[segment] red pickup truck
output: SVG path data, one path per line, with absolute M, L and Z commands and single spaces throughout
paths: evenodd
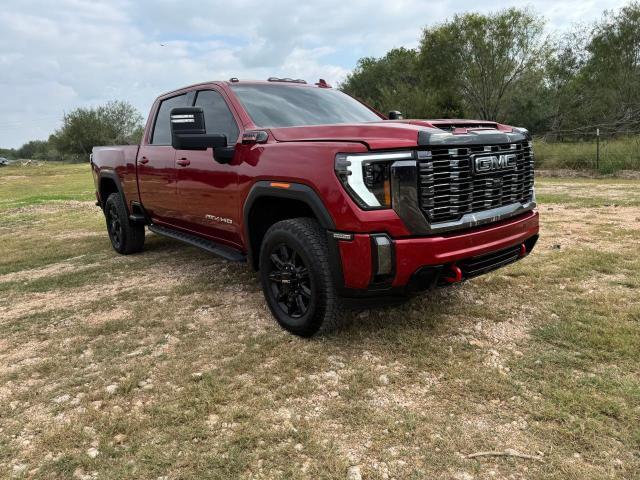
M 140 146 L 94 147 L 91 160 L 97 200 L 104 212 L 112 246 L 120 254 L 141 252 L 146 230 L 194 245 L 233 261 L 246 262 L 259 273 L 266 300 L 277 321 L 288 331 L 304 337 L 333 329 L 337 324 L 343 299 L 389 296 L 397 297 L 460 282 L 523 258 L 533 249 L 539 234 L 531 137 L 526 130 L 487 121 L 453 120 L 404 120 L 397 111 L 387 117 L 322 81 L 310 86 L 301 80 L 271 78 L 265 82 L 232 80 L 193 85 L 160 96 L 153 104 Z

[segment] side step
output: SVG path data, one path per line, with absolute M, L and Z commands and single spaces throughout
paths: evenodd
M 237 250 L 197 236 L 157 225 L 152 224 L 148 226 L 149 230 L 159 235 L 174 239 L 202 249 L 233 262 L 246 262 L 246 256 Z

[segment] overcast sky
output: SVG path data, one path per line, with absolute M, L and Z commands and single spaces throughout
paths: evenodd
M 94 106 L 113 99 L 128 100 L 145 115 L 154 98 L 164 91 L 205 80 L 239 78 L 264 79 L 271 75 L 297 77 L 313 81 L 323 78 L 334 84 L 344 78 L 360 57 L 381 55 L 395 46 L 416 47 L 422 27 L 443 21 L 455 13 L 471 10 L 487 12 L 510 6 L 528 6 L 547 18 L 550 31 L 568 29 L 574 22 L 588 22 L 600 16 L 603 10 L 618 8 L 627 2 L 618 0 L 541 0 L 526 2 L 488 0 L 481 2 L 466 0 L 423 1 L 419 0 L 338 0 L 306 1 L 207 0 L 195 2 L 167 0 L 115 0 L 108 2 L 85 0 L 3 0 L 0 20 L 0 147 L 17 147 L 30 139 L 46 139 L 59 125 L 63 113 L 79 106 Z

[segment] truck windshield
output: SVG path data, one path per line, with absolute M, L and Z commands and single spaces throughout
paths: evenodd
M 358 101 L 338 90 L 287 85 L 278 85 L 262 84 L 252 85 L 234 84 L 232 88 L 255 124 L 262 128 L 351 123 L 369 122 L 382 120 L 379 116 Z

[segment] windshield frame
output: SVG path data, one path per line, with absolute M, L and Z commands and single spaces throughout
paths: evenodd
M 239 107 L 241 107 L 247 117 L 256 128 L 270 129 L 328 125 L 339 125 L 365 123 L 381 121 L 387 119 L 382 114 L 363 102 L 340 90 L 323 87 L 316 87 L 305 84 L 267 83 L 262 83 L 258 82 L 252 83 L 238 83 L 228 84 L 230 93 L 232 94 Z M 288 91 L 283 89 L 304 89 L 308 92 L 313 91 L 318 91 L 327 92 L 328 95 L 333 95 L 344 96 L 352 106 L 358 106 L 352 113 L 362 113 L 366 112 L 371 114 L 369 118 L 353 119 L 345 118 L 340 121 L 320 121 L 316 122 L 312 121 L 298 122 L 294 124 L 279 124 L 276 122 L 265 122 L 258 118 L 260 112 L 254 111 L 255 105 L 247 103 L 242 99 L 242 92 L 237 91 L 243 88 L 247 88 L 252 89 L 258 92 L 268 89 L 282 89 L 283 92 Z M 321 93 L 318 95 L 323 95 L 326 93 Z

